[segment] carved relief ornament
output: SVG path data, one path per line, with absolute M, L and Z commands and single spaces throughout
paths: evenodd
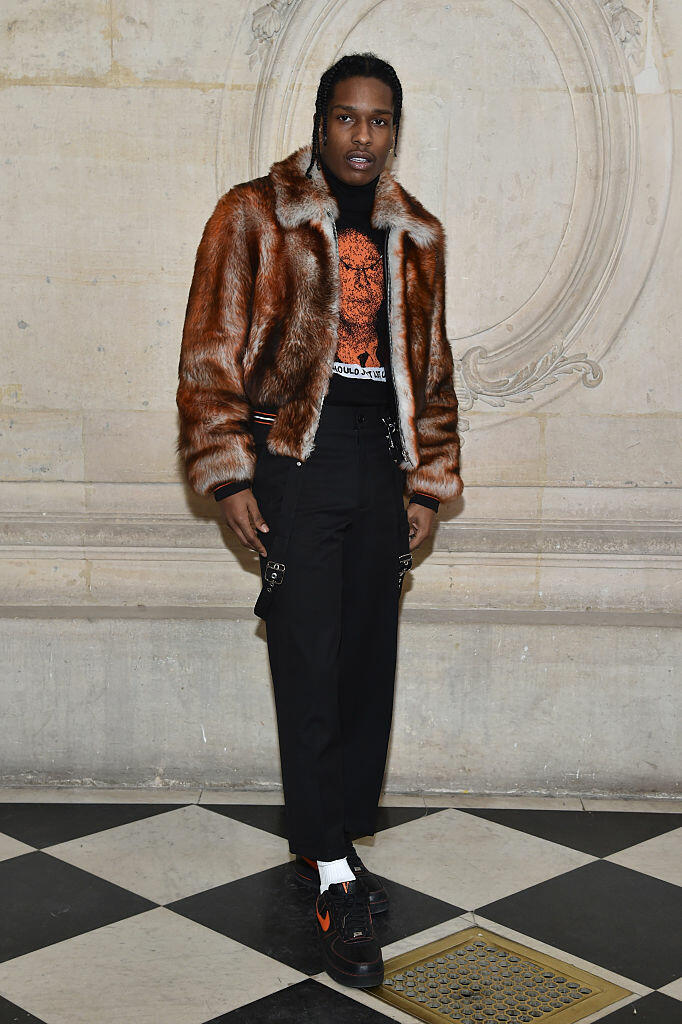
M 603 358 L 614 341 L 649 273 L 660 239 L 669 200 L 672 159 L 672 122 L 669 93 L 663 88 L 655 56 L 661 50 L 656 35 L 653 0 L 631 0 L 641 14 L 617 0 L 495 0 L 522 9 L 548 40 L 552 58 L 560 64 L 575 117 L 575 137 L 579 153 L 587 149 L 597 172 L 576 187 L 569 225 L 576 219 L 586 228 L 570 264 L 553 269 L 552 288 L 538 289 L 519 317 L 468 338 L 453 340 L 457 389 L 463 411 L 479 405 L 503 412 L 530 400 L 543 404 L 576 381 L 594 389 L 603 379 Z M 255 92 L 236 127 L 233 108 L 226 112 L 219 137 L 217 168 L 219 193 L 235 182 L 261 174 L 271 163 L 300 145 L 302 124 L 309 131 L 312 81 L 345 50 L 352 31 L 383 4 L 374 0 L 272 0 L 246 14 L 232 57 L 236 64 L 240 54 L 248 54 Z M 422 79 L 429 55 L 414 53 L 414 83 Z M 457 39 L 433 39 L 433 44 L 457 48 Z M 369 38 L 367 48 L 382 52 L 381 41 Z M 387 0 L 387 18 L 393 14 L 396 0 Z M 410 65 L 399 69 L 410 85 Z

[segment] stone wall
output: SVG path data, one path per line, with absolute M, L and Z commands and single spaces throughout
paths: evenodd
M 0 778 L 9 783 L 86 781 L 106 785 L 279 785 L 275 724 L 262 631 L 251 611 L 258 589 L 257 565 L 219 523 L 215 503 L 190 493 L 175 455 L 177 366 L 183 317 L 198 239 L 219 195 L 309 139 L 318 74 L 344 51 L 371 48 L 396 64 L 406 95 L 395 174 L 445 222 L 448 235 L 448 324 L 461 407 L 463 498 L 441 513 L 434 541 L 419 551 L 403 603 L 395 727 L 386 782 L 389 789 L 553 793 L 676 793 L 680 781 L 679 635 L 681 242 L 682 10 L 676 0 L 302 0 L 188 0 L 180 6 L 166 0 L 6 0 L 0 27 L 3 107 L 2 352 L 0 375 L 0 648 L 4 713 L 0 727 Z

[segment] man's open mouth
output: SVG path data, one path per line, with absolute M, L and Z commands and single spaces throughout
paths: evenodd
M 363 170 L 369 167 L 374 161 L 374 157 L 368 153 L 360 151 L 355 151 L 348 154 L 346 157 L 347 162 L 352 166 L 357 169 Z

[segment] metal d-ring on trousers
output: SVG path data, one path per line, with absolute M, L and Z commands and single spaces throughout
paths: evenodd
M 332 860 L 346 856 L 348 840 L 373 833 L 385 767 L 393 708 L 399 602 L 405 572 L 410 568 L 409 526 L 403 500 L 404 471 L 400 469 L 387 432 L 387 407 L 324 405 L 312 453 L 305 462 L 269 453 L 261 433 L 252 489 L 270 531 L 261 535 L 269 556 L 260 558 L 264 588 L 255 610 L 266 619 L 268 651 L 274 690 L 286 816 L 290 851 L 317 860 Z

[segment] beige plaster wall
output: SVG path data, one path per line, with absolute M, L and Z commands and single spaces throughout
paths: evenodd
M 3 241 L 2 479 L 18 484 L 77 484 L 41 492 L 70 509 L 77 494 L 86 507 L 86 483 L 130 483 L 136 507 L 145 508 L 138 484 L 177 484 L 179 476 L 172 449 L 176 426 L 174 404 L 179 334 L 198 237 L 219 193 L 249 170 L 249 120 L 261 86 L 236 45 L 248 39 L 252 13 L 232 0 L 203 4 L 27 3 L 6 3 L 2 30 L 3 108 Z M 418 73 L 406 56 L 420 8 L 389 2 L 403 17 L 383 39 L 374 20 L 362 18 L 345 46 L 368 44 L 402 53 L 406 82 L 405 122 L 396 173 L 445 218 L 449 231 L 449 324 L 457 355 L 486 340 L 498 319 L 514 341 L 514 312 L 544 280 L 569 219 L 571 197 L 590 168 L 579 167 L 569 98 L 551 48 L 523 36 L 539 30 L 526 13 L 498 26 L 484 15 L 516 7 L 507 0 L 482 0 L 478 20 L 468 6 L 453 27 L 469 28 L 455 59 L 444 43 L 436 71 Z M 680 157 L 659 146 L 665 182 L 648 202 L 653 237 L 633 255 L 649 265 L 616 286 L 616 305 L 625 319 L 599 364 L 604 376 L 597 388 L 583 387 L 576 372 L 498 409 L 477 399 L 464 438 L 466 484 L 473 487 L 623 488 L 623 507 L 632 507 L 631 488 L 669 489 L 679 485 L 679 378 L 677 366 L 680 193 L 668 181 Z M 678 117 L 681 58 L 677 46 L 682 17 L 672 0 L 657 0 L 655 55 L 667 96 L 652 119 L 672 145 L 665 105 Z M 465 93 L 454 95 L 446 64 L 466 65 L 466 43 L 486 53 L 486 34 L 508 57 L 506 70 L 480 68 L 478 95 L 471 96 L 472 68 L 460 67 L 456 80 Z M 306 80 L 320 71 L 320 64 L 301 77 L 300 99 L 282 147 L 253 171 L 264 172 L 272 158 L 307 140 L 312 89 Z M 37 492 L 17 486 L 5 506 L 35 507 Z M 281 4 L 281 18 L 294 18 L 298 7 L 326 9 L 327 4 Z M 444 169 L 430 150 L 447 150 L 447 179 L 434 173 Z M 527 352 L 510 357 L 503 370 L 523 368 Z M 167 499 L 180 511 L 187 506 L 176 485 Z M 496 108 L 512 82 L 515 96 L 501 113 Z M 544 106 L 534 93 L 534 89 L 563 97 Z M 471 489 L 463 505 L 473 515 L 478 498 Z M 520 34 L 496 42 L 503 29 Z M 261 14 L 260 31 L 273 30 Z
M 355 0 L 189 1 L 180 5 L 164 0 L 5 0 L 0 25 L 2 155 L 0 430 L 0 595 L 8 632 L 6 679 L 44 690 L 44 668 L 27 653 L 44 620 L 67 615 L 79 640 L 59 646 L 63 686 L 86 686 L 81 627 L 91 608 L 115 620 L 122 609 L 208 610 L 247 617 L 257 591 L 256 565 L 220 528 L 214 504 L 190 494 L 175 456 L 177 363 L 184 310 L 199 236 L 219 194 L 307 140 L 317 77 L 344 50 L 370 47 L 395 62 L 405 88 L 405 112 L 395 173 L 445 221 L 448 232 L 448 319 L 462 410 L 464 497 L 441 515 L 435 540 L 420 554 L 405 601 L 400 715 L 415 701 L 407 669 L 427 648 L 440 666 L 442 693 L 429 686 L 434 709 L 459 685 L 526 688 L 530 698 L 539 682 L 522 671 L 525 647 L 544 664 L 553 648 L 552 623 L 568 630 L 565 651 L 581 649 L 598 685 L 604 650 L 616 651 L 621 630 L 636 664 L 656 632 L 654 667 L 639 684 L 666 719 L 679 673 L 675 635 L 679 610 L 680 379 L 682 191 L 682 7 L 673 0 L 579 0 L 570 4 L 545 0 L 386 0 L 378 5 Z M 468 768 L 443 745 L 418 772 L 410 744 L 394 741 L 388 779 L 404 787 L 417 775 L 421 787 L 505 789 L 504 775 L 477 768 L 492 728 L 523 729 L 523 701 L 514 715 L 498 708 L 467 748 Z M 592 772 L 591 791 L 657 791 L 651 750 L 638 741 L 638 718 L 623 711 L 638 759 L 610 747 L 607 762 Z M 580 724 L 562 733 L 563 752 L 553 773 L 540 768 L 552 723 L 508 788 L 577 789 L 574 755 Z M 451 632 L 465 621 L 507 625 L 516 632 L 485 665 L 459 654 Z M 221 781 L 278 782 L 271 739 L 242 758 L 236 733 Z M 237 646 L 244 684 L 265 686 L 253 623 L 237 637 L 231 626 L 224 643 Z M 85 758 L 57 740 L 53 777 L 99 777 L 96 743 Z M 40 739 L 29 715 L 21 749 L 0 766 L 6 777 L 30 780 Z M 671 793 L 679 783 L 679 738 L 665 728 L 658 788 Z M 204 750 L 189 731 L 174 779 L 201 779 Z M 556 708 L 576 684 L 573 653 L 552 666 Z M 607 702 L 612 722 L 619 712 L 618 683 L 636 685 L 615 657 Z M 114 679 L 124 694 L 140 683 L 108 647 Z M 192 632 L 197 687 L 207 668 L 199 626 Z M 38 607 L 40 616 L 15 636 L 11 624 Z M 108 757 L 103 778 L 130 778 Z M 144 763 L 132 782 L 159 779 Z M 211 780 L 221 782 L 220 766 L 210 763 Z

